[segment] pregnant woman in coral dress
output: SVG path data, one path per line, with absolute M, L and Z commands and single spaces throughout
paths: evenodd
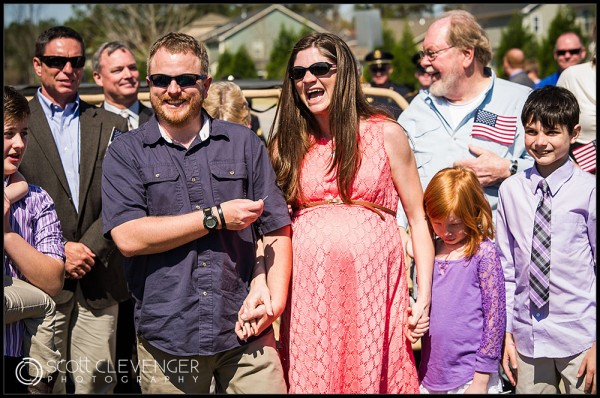
M 311 33 L 295 45 L 290 58 L 269 146 L 278 181 L 293 211 L 293 271 L 287 305 L 281 320 L 281 353 L 290 393 L 418 393 L 418 380 L 409 335 L 418 335 L 417 321 L 428 319 L 433 258 L 433 247 L 422 204 L 423 194 L 413 156 L 402 128 L 383 110 L 370 105 L 362 93 L 358 66 L 348 46 L 336 35 L 325 33 Z M 407 321 L 409 301 L 403 245 L 395 216 L 399 196 L 409 218 L 419 281 L 419 296 Z

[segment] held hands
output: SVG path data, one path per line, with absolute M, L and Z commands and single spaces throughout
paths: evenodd
M 430 319 L 428 315 L 428 310 L 423 309 L 421 305 L 418 305 L 419 301 L 412 306 L 414 307 L 408 307 L 405 322 L 406 327 L 405 329 L 405 333 L 409 341 L 413 344 L 417 342 L 419 338 L 423 337 L 429 329 L 429 323 Z
M 476 175 L 481 184 L 485 187 L 499 183 L 510 176 L 510 162 L 508 159 L 502 158 L 492 151 L 473 145 L 469 145 L 469 150 L 478 157 L 471 159 L 464 159 L 455 161 L 453 165 L 463 167 L 470 168 Z
M 89 272 L 94 265 L 96 256 L 85 244 L 78 242 L 67 242 L 65 245 L 66 262 L 65 263 L 65 277 L 73 279 L 81 279 Z
M 221 207 L 226 223 L 227 230 L 242 230 L 257 220 L 257 219 L 262 213 L 264 209 L 264 202 L 262 198 L 256 201 L 248 199 L 236 199 L 221 203 Z
M 250 291 L 238 313 L 238 319 L 235 325 L 235 333 L 241 340 L 245 340 L 251 336 L 259 335 L 264 330 L 275 321 L 276 317 L 273 311 L 270 294 L 264 275 L 252 281 Z

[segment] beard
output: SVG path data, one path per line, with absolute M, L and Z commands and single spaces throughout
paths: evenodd
M 448 98 L 451 93 L 453 92 L 459 78 L 459 75 L 452 70 L 446 74 L 440 79 L 432 83 L 429 88 L 429 92 L 433 95 L 437 97 L 444 97 Z
M 179 128 L 183 127 L 192 120 L 200 115 L 202 107 L 202 101 L 201 96 L 191 96 L 187 98 L 179 97 L 181 98 L 174 99 L 167 95 L 161 97 L 157 96 L 151 96 L 150 99 L 152 107 L 159 120 L 171 126 Z M 183 106 L 179 109 L 174 110 L 170 109 L 165 109 L 164 104 L 173 100 L 184 101 Z

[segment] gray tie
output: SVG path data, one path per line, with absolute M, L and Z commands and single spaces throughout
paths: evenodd
M 132 130 L 133 128 L 133 126 L 132 126 L 129 113 L 125 110 L 122 110 L 120 113 L 120 115 L 126 119 L 127 121 L 128 130 Z
M 538 204 L 535 216 L 532 245 L 530 269 L 530 298 L 532 302 L 537 308 L 541 308 L 548 303 L 549 297 L 550 246 L 551 242 L 551 197 L 546 180 L 541 180 L 538 186 L 542 191 L 542 197 Z

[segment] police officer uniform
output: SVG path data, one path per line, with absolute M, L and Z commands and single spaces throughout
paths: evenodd
M 411 59 L 412 62 L 415 66 L 415 71 L 419 73 L 426 73 L 424 68 L 420 63 L 421 57 L 419 53 L 415 53 Z M 405 96 L 406 100 L 410 103 L 419 93 L 421 90 L 420 86 L 416 88 L 416 89 Z
M 392 82 L 389 78 L 389 74 L 391 73 L 393 54 L 384 50 L 376 49 L 366 55 L 365 62 L 368 66 L 372 76 L 379 71 L 388 74 L 388 78 L 384 83 L 380 84 L 375 83 L 372 78 L 370 82 L 369 82 L 372 87 L 381 88 L 387 88 L 396 92 L 405 97 L 411 93 L 410 88 L 400 84 Z M 382 105 L 391 111 L 395 118 L 398 118 L 402 110 L 398 104 L 390 97 L 374 96 L 367 96 L 367 100 L 371 103 Z

